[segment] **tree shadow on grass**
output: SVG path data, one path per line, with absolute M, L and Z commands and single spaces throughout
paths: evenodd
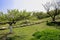
M 49 22 L 45 23 L 49 26 L 52 26 L 57 28 L 60 29 L 60 22 Z
M 47 22 L 47 25 L 50 26 L 60 26 L 60 22 Z

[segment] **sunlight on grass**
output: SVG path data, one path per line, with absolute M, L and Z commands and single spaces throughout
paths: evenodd
M 40 24 L 29 26 L 17 28 L 12 29 L 14 30 L 14 32 L 13 37 L 14 35 L 17 36 L 17 35 L 22 37 L 23 36 L 25 36 L 25 38 L 24 40 L 30 40 L 28 39 L 32 38 L 32 34 L 37 31 L 41 31 L 45 29 L 55 29 L 57 28 L 47 26 L 46 23 L 42 23 Z M 23 38 L 24 38 L 24 37 L 23 37 Z

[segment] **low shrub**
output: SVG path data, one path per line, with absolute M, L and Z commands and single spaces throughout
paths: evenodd
M 33 35 L 35 37 L 31 39 L 42 40 L 60 40 L 60 31 L 56 29 L 57 30 L 53 29 L 46 29 L 40 32 L 39 31 L 34 33 Z

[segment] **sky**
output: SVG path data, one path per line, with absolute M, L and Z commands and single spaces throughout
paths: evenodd
M 50 0 L 0 0 L 0 11 L 7 12 L 7 9 L 11 10 L 12 9 L 16 9 L 29 11 L 45 11 L 44 7 L 41 5 L 44 4 L 47 2 L 52 1 Z

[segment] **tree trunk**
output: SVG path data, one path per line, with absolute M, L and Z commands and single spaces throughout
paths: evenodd
M 56 16 L 52 17 L 52 22 L 55 22 L 55 17 Z
M 9 26 L 10 32 L 8 33 L 12 33 L 13 32 L 12 29 L 12 25 Z

